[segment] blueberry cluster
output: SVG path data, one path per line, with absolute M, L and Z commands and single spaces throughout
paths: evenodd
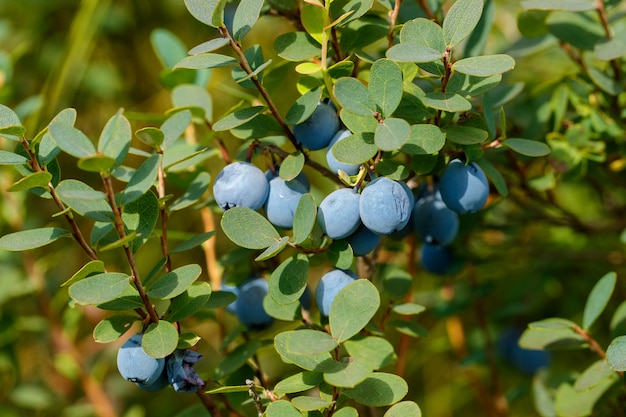
M 417 234 L 424 241 L 420 253 L 420 260 L 424 269 L 433 273 L 443 275 L 451 271 L 453 263 L 453 256 L 449 245 L 456 237 L 459 227 L 459 215 L 476 212 L 482 209 L 486 202 L 489 194 L 489 186 L 487 178 L 480 166 L 474 162 L 467 164 L 459 159 L 453 159 L 446 167 L 438 183 L 438 190 L 425 191 L 417 200 L 413 210 L 413 223 Z
M 178 392 L 195 392 L 205 384 L 198 375 L 192 366 L 203 357 L 198 353 L 189 349 L 177 349 L 170 355 L 164 358 L 153 358 L 146 353 L 142 346 L 143 333 L 136 333 L 123 344 L 118 351 L 117 358 L 117 366 L 120 373 L 125 379 L 148 391 L 156 391 L 170 385 Z

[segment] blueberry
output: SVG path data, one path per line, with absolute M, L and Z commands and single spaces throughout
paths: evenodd
M 263 300 L 269 291 L 268 283 L 265 279 L 259 276 L 254 276 L 249 278 L 240 285 L 238 287 L 239 292 L 237 300 L 235 302 L 235 311 L 239 321 L 252 329 L 261 329 L 267 327 L 273 322 L 273 318 L 267 314 L 263 306 Z
M 430 244 L 426 244 L 422 245 L 420 253 L 420 261 L 423 268 L 427 271 L 435 274 L 442 275 L 448 274 L 452 270 L 453 260 L 452 252 L 448 246 L 443 246 Z
M 405 183 L 392 180 L 385 177 L 379 177 L 374 180 L 364 188 L 360 199 L 359 208 L 361 220 L 365 226 L 373 232 L 382 235 L 386 235 L 403 228 L 408 224 L 413 206 L 414 202 L 413 194 Z
M 352 132 L 346 129 L 341 129 L 335 134 L 328 145 L 328 149 L 326 155 L 326 159 L 330 170 L 337 174 L 340 169 L 349 175 L 355 175 L 359 172 L 360 164 L 350 164 L 341 162 L 336 159 L 332 153 L 332 147 L 338 142 L 352 135 Z
M 352 248 L 354 256 L 364 256 L 371 252 L 377 247 L 381 240 L 380 236 L 372 232 L 365 226 L 362 223 L 355 232 L 345 238 Z
M 489 193 L 489 186 L 488 181 L 482 169 L 479 165 L 473 162 L 466 165 L 459 159 L 455 159 L 448 164 L 440 179 L 439 186 L 441 197 L 445 204 L 451 209 L 460 214 L 471 213 L 480 210 L 486 203 Z
M 263 172 L 256 166 L 248 162 L 238 161 L 225 166 L 216 177 L 213 188 L 214 197 L 218 205 L 224 210 L 238 206 L 242 206 L 257 210 L 263 206 L 269 194 L 269 184 Z
M 223 281 L 221 285 L 221 291 L 230 292 L 234 294 L 238 297 L 239 295 L 239 288 L 234 286 L 232 286 Z M 236 314 L 236 301 L 234 301 L 225 307 L 227 311 L 233 314 Z
M 511 328 L 504 331 L 499 337 L 497 346 L 504 359 L 522 372 L 528 375 L 532 375 L 542 368 L 549 367 L 551 360 L 551 356 L 549 351 L 541 350 L 531 350 L 525 349 L 519 346 L 519 339 L 522 333 L 521 329 Z
M 120 348 L 117 355 L 117 366 L 120 373 L 125 379 L 136 384 L 141 387 L 148 390 L 156 390 L 162 388 L 160 380 L 164 372 L 165 362 L 165 358 L 154 358 L 148 355 L 144 350 L 142 346 L 142 333 L 137 333 L 127 340 Z
M 300 199 L 308 190 L 305 185 L 301 184 L 298 180 L 294 180 L 286 182 L 278 176 L 274 176 L 269 182 L 269 194 L 264 206 L 265 213 L 268 220 L 274 225 L 286 229 L 292 229 L 294 216 Z
M 332 239 L 340 239 L 349 235 L 355 231 L 361 223 L 359 211 L 359 205 L 360 195 L 352 189 L 346 188 L 342 188 L 332 192 L 325 197 L 320 204 L 318 214 L 318 221 L 323 231 Z
M 451 243 L 457 235 L 459 227 L 459 221 L 458 214 L 454 211 L 448 208 L 444 202 L 438 199 L 433 195 L 429 195 L 416 201 L 413 211 L 413 222 L 416 233 L 427 243 L 443 245 L 447 245 Z
M 328 146 L 329 143 L 340 127 L 340 122 L 336 110 L 330 104 L 323 102 L 319 102 L 316 108 L 310 117 L 303 122 L 293 126 L 293 132 L 297 142 L 306 148 L 313 150 L 318 150 Z
M 338 292 L 347 285 L 358 278 L 356 274 L 350 270 L 334 269 L 325 274 L 323 276 L 318 284 L 316 291 L 316 301 L 319 309 L 322 315 L 328 316 L 330 311 L 331 306 Z

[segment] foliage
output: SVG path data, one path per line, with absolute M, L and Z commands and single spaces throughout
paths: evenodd
M 353 0 L 262 1 L 185 0 L 182 16 L 195 30 L 191 49 L 182 41 L 183 29 L 153 28 L 148 39 L 162 69 L 158 75 L 165 100 L 155 109 L 112 110 L 105 120 L 60 104 L 76 87 L 69 73 L 86 65 L 79 57 L 92 47 L 96 22 L 104 32 L 115 18 L 112 2 L 84 2 L 75 18 L 69 50 L 41 95 L 19 102 L 19 52 L 0 52 L 0 98 L 9 105 L 0 104 L 1 255 L 5 294 L 1 295 L 0 376 L 6 383 L 0 394 L 11 400 L 0 411 L 16 416 L 26 408 L 50 415 L 59 401 L 68 415 L 174 415 L 354 416 L 489 415 L 532 415 L 551 416 L 624 415 L 625 304 L 613 302 L 624 270 L 626 186 L 624 137 L 626 64 L 624 8 L 618 1 L 524 0 L 515 12 L 520 36 L 513 42 L 504 28 L 509 8 L 492 0 L 421 1 Z M 297 185 L 298 202 L 277 202 L 293 220 L 293 228 L 276 226 L 264 208 L 216 203 L 212 189 L 226 166 L 242 160 L 267 170 L 266 177 Z M 415 224 L 414 201 L 441 201 L 437 184 L 448 166 L 461 164 L 492 185 L 482 210 L 456 210 L 441 193 L 456 223 L 442 244 Z M 164 395 L 143 392 L 150 405 L 132 409 L 128 383 L 115 371 L 113 352 L 138 331 L 144 353 L 176 369 L 176 391 L 196 391 L 198 402 L 161 399 L 184 395 L 167 388 Z M 373 198 L 360 199 L 359 211 L 375 242 L 364 254 L 351 234 L 333 239 L 326 235 L 324 215 L 336 216 L 343 226 L 351 220 L 349 210 L 324 212 L 321 203 L 337 189 L 352 189 L 360 198 L 378 184 L 391 184 Z M 332 268 L 355 271 L 359 278 L 335 290 L 327 317 L 310 301 L 322 275 Z M 537 372 L 528 362 L 505 363 L 511 348 L 499 339 L 509 329 L 525 328 L 514 348 L 551 351 L 552 365 Z M 35 364 L 47 348 L 53 352 L 54 377 L 43 381 Z M 264 178 L 229 185 L 224 192 L 240 191 L 243 202 Z M 300 132 L 316 133 L 336 124 L 323 145 L 301 140 Z M 262 308 L 272 321 L 242 319 L 241 308 Z M 328 168 L 327 151 L 338 163 L 359 167 L 355 174 Z M 267 283 L 243 294 L 246 279 L 263 276 Z M 478 191 L 456 178 L 447 187 L 473 194 Z M 51 347 L 39 347 L 37 337 L 22 338 L 20 329 L 46 339 Z M 350 133 L 326 149 L 333 135 L 345 128 Z M 386 223 L 384 232 L 368 225 L 362 213 L 367 209 L 370 224 Z M 57 380 L 61 396 L 53 400 L 49 390 Z M 602 314 L 609 309 L 615 310 L 608 324 Z M 19 305 L 24 299 L 36 299 L 34 306 Z M 187 376 L 203 378 L 188 386 Z

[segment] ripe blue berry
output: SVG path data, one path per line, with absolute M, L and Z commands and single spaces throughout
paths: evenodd
M 335 108 L 330 104 L 323 102 L 319 102 L 316 108 L 310 117 L 303 122 L 293 126 L 293 132 L 297 142 L 306 148 L 313 150 L 318 150 L 327 147 L 333 137 L 340 127 L 340 122 Z
M 347 188 L 342 188 L 332 192 L 324 198 L 320 204 L 318 215 L 318 220 L 321 227 L 328 236 L 333 239 L 340 239 L 349 235 L 355 231 L 361 223 L 359 211 L 359 204 L 360 196 L 355 190 Z
M 409 221 L 414 202 L 413 194 L 405 183 L 392 180 L 385 177 L 379 177 L 374 180 L 364 188 L 361 194 L 359 208 L 361 220 L 365 226 L 373 232 L 378 234 L 385 235 L 389 234 L 406 226 Z
M 142 346 L 143 333 L 137 333 L 127 340 L 120 348 L 117 355 L 117 366 L 120 373 L 127 380 L 135 383 L 140 387 L 151 391 L 160 389 L 167 385 L 166 377 L 163 385 L 162 376 L 164 374 L 165 358 L 154 358 L 148 355 L 144 350 Z
M 268 197 L 264 205 L 264 209 L 268 220 L 274 225 L 286 229 L 292 229 L 294 216 L 300 199 L 308 190 L 306 186 L 302 184 L 296 179 L 287 182 L 278 176 L 274 176 L 269 181 L 269 192 Z
M 264 173 L 256 166 L 248 162 L 238 161 L 225 166 L 216 177 L 213 188 L 213 195 L 218 205 L 224 210 L 238 206 L 242 206 L 257 210 L 262 207 L 267 199 L 269 192 L 269 185 Z
M 413 211 L 413 222 L 416 233 L 427 243 L 443 245 L 447 245 L 451 243 L 457 235 L 459 227 L 459 221 L 458 214 L 446 206 L 444 202 L 438 199 L 433 195 L 429 195 L 416 201 Z
M 448 164 L 440 179 L 439 186 L 441 197 L 445 204 L 451 209 L 460 214 L 471 213 L 480 210 L 486 203 L 489 193 L 489 186 L 487 178 L 482 169 L 479 165 L 473 162 L 466 165 L 460 159 L 455 159 Z

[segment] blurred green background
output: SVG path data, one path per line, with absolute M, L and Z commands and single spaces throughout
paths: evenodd
M 586 297 L 596 280 L 609 271 L 618 272 L 618 288 L 606 312 L 591 331 L 605 348 L 615 335 L 608 331 L 612 313 L 624 298 L 626 268 L 625 235 L 626 177 L 623 172 L 590 163 L 586 178 L 566 179 L 545 199 L 520 186 L 503 154 L 499 160 L 512 192 L 507 199 L 496 201 L 486 215 L 464 218 L 463 233 L 455 245 L 456 253 L 470 265 L 451 280 L 419 272 L 414 282 L 415 300 L 430 308 L 419 320 L 430 336 L 411 341 L 405 376 L 411 388 L 407 399 L 418 401 L 425 416 L 485 416 L 480 406 L 483 389 L 496 382 L 509 399 L 510 416 L 535 416 L 531 378 L 497 355 L 498 372 L 496 381 L 486 365 L 489 344 L 496 346 L 498 337 L 505 329 L 524 328 L 529 321 L 555 316 L 580 321 Z M 149 42 L 155 28 L 170 30 L 189 48 L 215 36 L 215 31 L 192 19 L 181 0 L 5 0 L 0 3 L 0 102 L 16 110 L 33 136 L 61 109 L 72 106 L 78 110 L 77 126 L 93 138 L 118 108 L 124 108 L 135 129 L 159 120 L 172 103 L 162 65 Z M 119 415 L 130 417 L 175 415 L 187 405 L 198 404 L 195 396 L 169 392 L 157 395 L 140 391 L 120 378 L 114 366 L 117 343 L 102 346 L 92 342 L 91 331 L 104 313 L 90 308 L 69 308 L 66 290 L 58 287 L 86 261 L 77 246 L 58 244 L 23 254 L 0 252 L 0 416 L 65 416 Z M 549 101 L 553 91 L 544 87 L 545 80 L 571 71 L 571 65 L 554 48 L 524 55 L 508 82 L 526 81 L 525 92 L 507 110 L 511 130 L 541 140 L 550 129 L 548 121 L 538 123 L 537 108 Z M 46 224 L 55 209 L 32 196 L 2 192 L 0 203 L 0 234 Z M 500 1 L 489 47 L 495 51 L 524 46 L 516 28 L 517 2 Z M 251 94 L 237 87 L 227 73 L 213 73 L 209 83 L 216 118 L 237 102 L 234 96 Z M 220 360 L 218 349 L 221 329 L 209 315 L 205 320 L 187 324 L 207 340 L 199 346 L 206 359 L 197 369 L 205 371 Z M 552 354 L 552 369 L 558 372 L 580 372 L 597 358 L 587 350 Z M 271 39 L 291 27 L 280 19 L 266 18 L 253 33 L 268 55 L 272 56 Z M 269 381 L 274 381 L 289 369 L 267 348 L 260 353 Z M 297 96 L 293 83 L 287 83 L 284 93 L 275 99 L 283 112 Z M 178 230 L 198 230 L 198 215 L 173 223 Z M 403 247 L 390 239 L 384 246 L 394 263 Z M 5 190 L 14 176 L 10 169 L 0 170 L 0 189 Z M 530 175 L 540 177 L 546 166 L 524 161 Z M 226 255 L 233 245 L 218 235 L 217 255 Z M 114 414 L 93 407 L 93 399 L 102 396 Z M 199 250 L 188 256 L 203 264 L 203 253 Z M 278 85 L 283 74 L 279 73 L 266 81 Z M 158 251 L 157 243 L 142 250 L 146 253 Z M 261 337 L 269 337 L 280 328 L 273 328 Z M 392 341 L 397 347 L 401 337 L 392 336 Z M 201 408 L 187 415 L 203 415 Z M 71 167 L 63 174 L 71 178 Z

